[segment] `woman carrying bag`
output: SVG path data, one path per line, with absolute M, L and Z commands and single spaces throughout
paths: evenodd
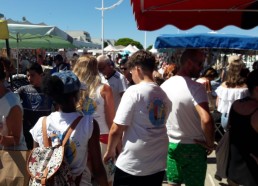
M 2 60 L 0 62 L 0 115 L 1 119 L 0 132 L 0 185 L 12 184 L 19 185 L 20 182 L 23 186 L 23 181 L 27 179 L 26 176 L 27 175 L 26 168 L 26 161 L 27 149 L 25 141 L 23 134 L 23 128 L 22 124 L 23 116 L 23 110 L 19 98 L 5 86 L 5 80 L 6 74 L 4 65 Z

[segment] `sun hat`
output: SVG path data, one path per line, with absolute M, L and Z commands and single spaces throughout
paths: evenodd
M 234 62 L 242 62 L 241 56 L 235 55 L 231 55 L 233 56 L 229 56 L 228 61 L 228 63 L 229 65 Z
M 64 86 L 63 94 L 64 92 L 64 94 L 78 91 L 80 90 L 81 84 L 78 78 L 72 71 L 68 70 L 66 71 L 56 72 L 51 75 L 53 76 L 57 76 L 62 82 Z

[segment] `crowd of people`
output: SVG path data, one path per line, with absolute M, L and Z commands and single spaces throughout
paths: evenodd
M 13 92 L 10 86 L 11 62 L 6 58 L 0 56 L 0 116 L 6 118 L 7 132 L 2 133 L 0 127 L 0 149 L 30 150 L 43 144 L 42 127 L 43 117 L 46 116 L 47 132 L 49 139 L 55 143 L 53 136 L 58 137 L 61 141 L 67 129 L 79 116 L 83 116 L 78 125 L 71 135 L 66 149 L 70 149 L 65 157 L 75 178 L 80 177 L 80 185 L 88 185 L 97 184 L 103 186 L 120 186 L 124 185 L 133 186 L 149 185 L 154 186 L 161 186 L 165 177 L 169 186 L 179 186 L 183 183 L 187 186 L 204 186 L 207 168 L 207 157 L 216 149 L 214 115 L 215 110 L 221 114 L 220 122 L 224 131 L 230 130 L 230 153 L 227 172 L 229 184 L 252 186 L 258 185 L 258 71 L 256 61 L 251 72 L 246 68 L 240 56 L 234 54 L 228 58 L 228 64 L 220 74 L 213 66 L 204 67 L 206 56 L 203 50 L 197 49 L 186 49 L 182 53 L 178 63 L 159 63 L 155 55 L 145 50 L 139 50 L 130 56 L 126 56 L 113 60 L 107 55 L 92 56 L 91 54 L 74 55 L 70 62 L 65 61 L 62 55 L 55 55 L 53 62 L 56 67 L 46 72 L 42 67 L 42 62 L 27 62 L 24 57 L 22 72 L 26 74 L 29 84 L 21 87 Z M 216 89 L 212 85 L 213 80 L 219 84 Z M 113 163 L 116 169 L 110 169 Z

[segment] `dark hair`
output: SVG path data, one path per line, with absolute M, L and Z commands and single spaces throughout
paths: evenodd
M 140 66 L 143 71 L 147 71 L 152 72 L 155 70 L 156 66 L 156 62 L 155 57 L 151 52 L 143 50 L 138 50 L 140 51 L 135 52 L 128 60 L 127 64 L 129 69 L 131 69 L 136 66 Z
M 36 62 L 29 64 L 28 68 L 27 66 L 27 71 L 34 71 L 38 74 L 42 74 L 43 73 L 43 69 L 41 65 Z
M 214 68 L 210 67 L 206 69 L 202 72 L 201 77 L 206 77 L 214 79 L 218 77 L 218 73 Z
M 54 57 L 54 61 L 56 61 L 56 60 L 60 62 L 63 62 L 63 59 L 62 55 L 58 54 Z
M 125 65 L 128 60 L 129 59 L 124 58 L 122 59 L 121 60 L 119 64 L 121 65 Z
M 3 64 L 1 60 L 0 63 L 0 80 L 4 80 L 6 76 L 5 69 Z
M 80 90 L 68 93 L 64 93 L 64 84 L 60 78 L 56 76 L 46 75 L 43 78 L 41 87 L 43 92 L 47 95 L 52 98 L 54 102 L 60 105 L 65 105 L 70 98 L 71 97 L 77 97 L 78 100 L 78 95 L 79 91 Z
M 258 69 L 258 61 L 253 62 L 253 66 L 252 64 L 253 70 Z
M 248 89 L 251 95 L 253 91 L 256 86 L 258 86 L 258 69 L 255 69 L 257 70 L 253 70 L 252 73 L 251 71 L 247 78 L 246 84 L 247 84 Z
M 199 49 L 186 49 L 182 54 L 180 60 L 180 65 L 184 65 L 185 62 L 189 59 L 195 60 L 197 54 L 200 54 L 198 53 L 203 51 Z

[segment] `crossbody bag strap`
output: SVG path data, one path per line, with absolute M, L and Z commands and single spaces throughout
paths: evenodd
M 43 117 L 42 124 L 42 128 L 43 142 L 44 147 L 50 147 L 51 146 L 51 142 L 47 135 L 47 130 L 46 121 L 47 117 L 45 117 L 47 116 Z
M 71 134 L 78 124 L 80 120 L 81 120 L 83 116 L 78 116 L 80 117 L 77 117 L 69 127 L 63 140 L 62 141 L 62 146 L 65 146 L 66 143 L 70 137 Z

